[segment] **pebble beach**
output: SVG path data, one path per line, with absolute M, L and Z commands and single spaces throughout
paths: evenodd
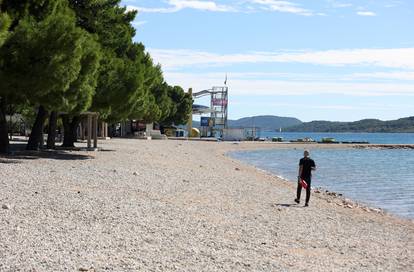
M 363 206 L 329 192 L 313 192 L 309 208 L 294 204 L 295 184 L 225 156 L 228 151 L 270 148 L 307 148 L 305 144 L 241 143 L 168 140 L 164 141 L 128 139 L 113 139 L 99 142 L 102 151 L 17 152 L 12 156 L 0 158 L 0 271 L 414 271 L 414 222 L 385 213 L 377 209 Z

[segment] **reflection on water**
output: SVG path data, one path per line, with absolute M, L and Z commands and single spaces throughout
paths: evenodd
M 347 197 L 370 205 L 378 207 L 403 217 L 414 218 L 414 150 L 393 149 L 389 150 L 371 149 L 316 149 L 311 151 L 311 157 L 315 160 L 318 169 L 314 174 L 312 182 L 313 187 L 320 187 L 343 194 Z M 303 156 L 303 149 L 282 149 L 280 150 L 269 150 L 233 152 L 229 155 L 235 158 L 246 162 L 290 180 L 296 180 L 299 159 Z

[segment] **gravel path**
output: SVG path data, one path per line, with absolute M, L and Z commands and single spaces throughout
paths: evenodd
M 325 194 L 314 194 L 309 208 L 294 204 L 295 189 L 293 184 L 224 156 L 225 152 L 239 149 L 281 147 L 285 145 L 215 143 L 180 141 L 148 141 L 128 139 L 116 139 L 100 143 L 104 150 L 100 152 L 73 152 L 49 154 L 24 153 L 10 158 L 0 158 L 0 271 L 414 271 L 414 223 L 350 204 L 341 205 L 341 199 Z

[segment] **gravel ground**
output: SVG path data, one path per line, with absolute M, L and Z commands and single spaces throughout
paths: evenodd
M 414 271 L 414 223 L 348 202 L 327 193 L 314 193 L 309 208 L 294 204 L 295 189 L 293 184 L 224 156 L 228 150 L 287 147 L 281 144 L 242 144 L 185 141 L 149 141 L 129 139 L 118 139 L 99 142 L 103 149 L 99 152 L 18 153 L 14 156 L 0 159 L 0 271 Z

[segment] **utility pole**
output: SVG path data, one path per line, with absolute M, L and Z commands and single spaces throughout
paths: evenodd
M 193 113 L 192 108 L 190 114 L 187 124 L 187 129 L 188 133 L 187 137 L 189 138 L 191 137 L 192 127 L 192 123 Z M 192 88 L 189 88 L 188 92 L 191 98 L 193 97 L 192 94 Z

